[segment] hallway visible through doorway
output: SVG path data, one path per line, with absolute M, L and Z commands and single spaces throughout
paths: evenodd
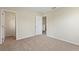
M 16 38 L 16 13 L 15 12 L 10 10 L 11 11 L 7 10 L 1 10 L 1 22 L 2 28 L 1 26 L 2 31 L 1 29 L 2 36 L 1 34 L 2 38 L 2 43 L 4 43 L 4 41 L 8 38 L 12 38 L 10 37 L 15 38 Z
M 42 17 L 42 34 L 46 35 L 46 31 L 47 30 L 46 26 L 47 28 L 46 23 L 46 16 Z
M 15 26 L 16 28 L 15 22 L 16 14 L 12 12 L 7 12 L 6 10 L 5 15 L 5 41 L 7 37 L 8 38 L 16 38 L 16 31 L 15 28 L 16 30 Z

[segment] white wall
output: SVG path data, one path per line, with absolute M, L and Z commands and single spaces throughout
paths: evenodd
M 16 13 L 17 11 L 16 16 L 16 29 L 17 41 L 19 39 L 26 38 L 32 36 L 36 35 L 35 34 L 35 22 L 36 16 L 39 16 L 39 14 L 34 12 L 27 9 L 24 9 L 21 8 L 17 9 Z
M 79 45 L 79 8 L 61 8 L 55 11 L 50 12 L 45 14 L 47 17 L 47 34 L 48 36 L 57 38 L 61 40 L 62 40 L 73 43 Z
M 15 36 L 15 15 L 16 17 L 15 13 L 9 12 L 5 12 L 5 36 Z

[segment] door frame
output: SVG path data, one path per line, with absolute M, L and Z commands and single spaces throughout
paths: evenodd
M 5 12 L 11 12 L 16 14 L 16 11 L 13 11 L 13 10 L 1 9 L 1 22 L 3 19 L 2 18 L 3 13 L 5 13 Z M 16 36 L 16 15 L 15 15 L 15 36 Z M 2 32 L 1 32 L 1 40 L 2 41 L 1 44 L 4 43 L 4 41 L 5 39 L 2 38 Z M 1 29 L 2 29 L 2 23 L 1 23 Z M 4 32 L 5 32 L 5 29 L 4 29 Z M 5 34 L 4 37 L 5 37 Z M 5 18 L 5 16 L 4 17 Z M 6 20 L 4 19 L 4 20 Z M 4 22 L 6 22 L 4 21 Z

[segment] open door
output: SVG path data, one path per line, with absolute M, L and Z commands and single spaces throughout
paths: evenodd
M 2 9 L 1 12 L 1 38 L 2 44 L 4 42 L 5 38 L 5 13 Z
M 36 16 L 36 35 L 38 35 L 42 34 L 42 16 Z

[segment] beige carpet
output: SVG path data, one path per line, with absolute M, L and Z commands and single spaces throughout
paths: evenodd
M 24 39 L 20 40 L 17 40 L 16 42 L 15 38 L 11 37 L 6 38 L 5 42 L 1 45 L 0 46 L 0 51 L 79 51 L 79 46 L 69 43 L 59 40 L 52 38 L 50 38 L 44 35 L 40 35 L 36 36 Z

